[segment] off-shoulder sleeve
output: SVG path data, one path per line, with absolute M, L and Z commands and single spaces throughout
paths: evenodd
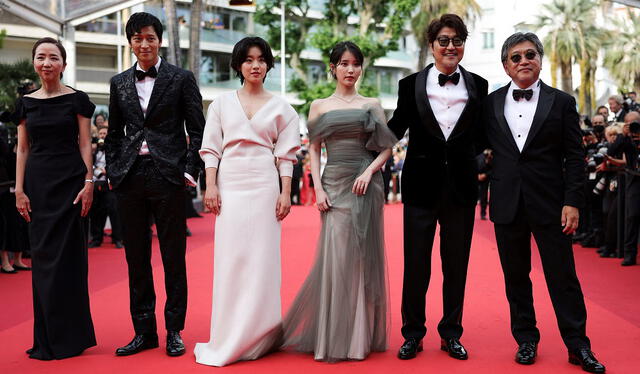
M 379 152 L 392 147 L 396 144 L 398 140 L 394 134 L 389 128 L 386 123 L 384 111 L 380 105 L 376 104 L 369 108 L 364 124 L 365 132 L 369 132 L 370 136 L 365 146 L 368 150 L 372 151 Z
M 96 106 L 90 101 L 89 97 L 85 92 L 81 91 L 77 91 L 75 99 L 75 109 L 76 113 L 86 118 L 92 118 Z
M 222 126 L 219 114 L 219 105 L 220 97 L 211 103 L 208 109 L 206 121 L 203 136 L 201 149 L 199 151 L 200 156 L 205 164 L 205 168 L 217 168 L 222 155 L 223 139 L 223 135 Z
M 22 98 L 18 98 L 15 103 L 15 110 L 12 115 L 11 120 L 14 124 L 19 125 L 21 124 L 22 120 L 26 118 L 26 113 L 23 100 Z
M 294 112 L 284 128 L 278 130 L 278 137 L 274 149 L 274 154 L 277 158 L 278 168 L 280 176 L 287 176 L 291 177 L 293 173 L 293 166 L 296 161 L 297 163 L 296 153 L 300 147 L 300 140 L 299 119 L 298 114 Z

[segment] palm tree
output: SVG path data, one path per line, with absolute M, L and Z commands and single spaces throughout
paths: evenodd
M 604 64 L 617 81 L 619 86 L 627 90 L 632 89 L 636 91 L 640 91 L 640 41 L 638 37 L 640 34 L 640 16 L 635 15 L 629 9 L 627 22 L 620 20 L 613 20 L 616 27 L 615 39 L 607 45 L 605 53 Z
M 474 0 L 421 0 L 419 11 L 411 20 L 411 25 L 413 33 L 420 48 L 418 61 L 417 70 L 422 70 L 425 66 L 429 50 L 428 39 L 426 34 L 429 24 L 433 19 L 441 16 L 446 13 L 452 13 L 460 15 L 466 21 L 472 21 L 481 14 L 481 6 Z
M 582 113 L 590 113 L 593 101 L 593 82 L 595 75 L 595 62 L 603 41 L 606 39 L 606 32 L 594 26 L 597 1 L 593 0 L 554 0 L 550 3 L 543 5 L 543 13 L 538 18 L 537 25 L 539 29 L 548 28 L 548 33 L 544 40 L 545 49 L 549 52 L 549 57 L 551 64 L 552 86 L 557 86 L 557 71 L 560 66 L 561 78 L 561 89 L 568 93 L 573 94 L 573 90 L 571 69 L 574 62 L 580 64 L 581 82 L 579 89 L 579 108 Z

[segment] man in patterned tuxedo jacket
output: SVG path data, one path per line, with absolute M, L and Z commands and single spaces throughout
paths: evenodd
M 198 154 L 204 125 L 202 101 L 194 74 L 169 64 L 158 56 L 162 35 L 162 25 L 156 17 L 147 13 L 134 13 L 126 24 L 126 34 L 137 61 L 133 67 L 112 78 L 110 94 L 110 121 L 109 132 L 105 142 L 108 177 L 117 195 L 124 233 L 124 242 L 129 275 L 130 307 L 136 337 L 127 345 L 117 349 L 116 356 L 130 355 L 159 345 L 156 331 L 155 300 L 151 262 L 150 216 L 155 220 L 165 273 L 166 294 L 165 317 L 167 333 L 167 354 L 175 357 L 184 353 L 184 345 L 179 334 L 184 327 L 187 302 L 187 284 L 185 260 L 186 246 L 184 196 L 185 184 L 194 185 L 202 165 Z M 185 128 L 191 140 L 187 144 Z

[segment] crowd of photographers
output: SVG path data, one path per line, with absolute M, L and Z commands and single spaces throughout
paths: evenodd
M 621 95 L 613 95 L 608 100 L 609 108 L 601 105 L 597 110 L 597 114 L 590 119 L 583 119 L 583 139 L 587 164 L 587 181 L 585 185 L 587 203 L 580 213 L 581 219 L 579 228 L 573 240 L 588 248 L 596 248 L 602 258 L 622 258 L 622 266 L 636 265 L 636 260 L 640 227 L 640 173 L 638 160 L 640 145 L 640 106 L 636 101 L 636 92 L 629 92 L 626 98 Z

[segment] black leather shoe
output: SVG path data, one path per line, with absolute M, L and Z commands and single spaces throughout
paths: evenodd
M 569 352 L 569 356 L 568 361 L 572 364 L 581 366 L 583 370 L 592 373 L 605 373 L 605 366 L 599 362 L 595 357 L 592 351 L 588 348 L 582 348 L 576 351 Z
M 601 254 L 599 256 L 602 258 L 615 258 L 616 256 L 617 255 L 613 252 L 610 252 L 606 250 L 599 253 Z
M 135 354 L 148 349 L 156 348 L 159 346 L 158 342 L 158 338 L 156 334 L 152 335 L 135 335 L 132 341 L 128 344 L 122 347 L 116 349 L 116 356 L 126 356 Z
M 467 352 L 464 347 L 457 338 L 450 338 L 446 339 L 441 339 L 441 350 L 449 353 L 450 357 L 461 360 L 467 360 L 468 356 Z
M 114 242 L 115 248 L 120 249 L 122 249 L 124 246 L 122 241 L 116 241 Z
M 631 266 L 636 265 L 636 259 L 635 257 L 631 258 L 632 257 L 627 257 L 622 261 L 621 266 Z
M 92 241 L 88 243 L 88 248 L 96 248 L 100 247 L 102 243 L 100 242 L 94 241 Z
M 423 351 L 423 347 L 422 340 L 419 340 L 411 338 L 405 341 L 399 350 L 398 354 L 398 358 L 404 360 L 412 359 L 416 357 L 417 353 Z
M 167 340 L 166 351 L 169 356 L 179 356 L 185 354 L 185 348 L 179 332 L 175 331 L 167 331 Z
M 526 365 L 530 365 L 535 363 L 536 358 L 537 354 L 537 343 L 533 342 L 525 342 L 520 344 L 517 352 L 515 357 L 515 361 L 520 364 Z

